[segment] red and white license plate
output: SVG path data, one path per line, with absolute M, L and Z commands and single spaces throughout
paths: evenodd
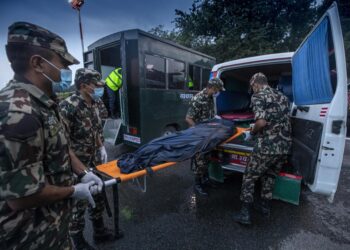
M 250 154 L 250 153 L 245 152 L 233 151 L 229 150 L 231 151 L 226 153 L 230 153 L 230 163 L 237 164 L 245 166 L 247 165 L 248 158 Z

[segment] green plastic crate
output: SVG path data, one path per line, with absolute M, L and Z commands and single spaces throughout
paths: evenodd
M 285 173 L 280 173 L 280 175 L 276 177 L 275 184 L 273 192 L 273 199 L 281 200 L 295 205 L 299 205 L 299 201 L 301 189 L 301 183 L 302 177 Z

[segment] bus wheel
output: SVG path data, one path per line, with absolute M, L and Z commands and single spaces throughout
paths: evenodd
M 166 126 L 164 130 L 163 131 L 163 136 L 166 136 L 172 134 L 176 132 L 176 128 L 173 126 Z

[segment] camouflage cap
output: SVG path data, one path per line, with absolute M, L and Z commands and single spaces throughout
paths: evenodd
M 75 83 L 92 83 L 96 85 L 97 86 L 102 87 L 106 84 L 105 83 L 101 78 L 101 74 L 97 71 L 92 69 L 83 68 L 79 68 L 81 69 L 76 70 L 75 77 Z
M 208 81 L 208 86 L 216 87 L 217 88 L 222 91 L 225 91 L 224 84 L 221 79 L 217 78 L 213 78 Z
M 263 73 L 259 72 L 257 73 L 256 73 L 251 77 L 250 81 L 250 85 L 254 84 L 252 83 L 261 84 L 268 84 L 268 82 L 267 78 Z
M 26 22 L 14 22 L 8 29 L 8 44 L 20 43 L 45 48 L 54 51 L 64 59 L 70 64 L 79 64 L 79 61 L 68 52 L 64 39 L 52 32 L 48 30 L 37 25 Z

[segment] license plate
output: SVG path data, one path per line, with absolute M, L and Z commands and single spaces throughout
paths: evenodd
M 245 152 L 233 151 L 229 150 L 231 151 L 227 153 L 230 153 L 230 163 L 246 166 L 247 164 L 250 153 Z

